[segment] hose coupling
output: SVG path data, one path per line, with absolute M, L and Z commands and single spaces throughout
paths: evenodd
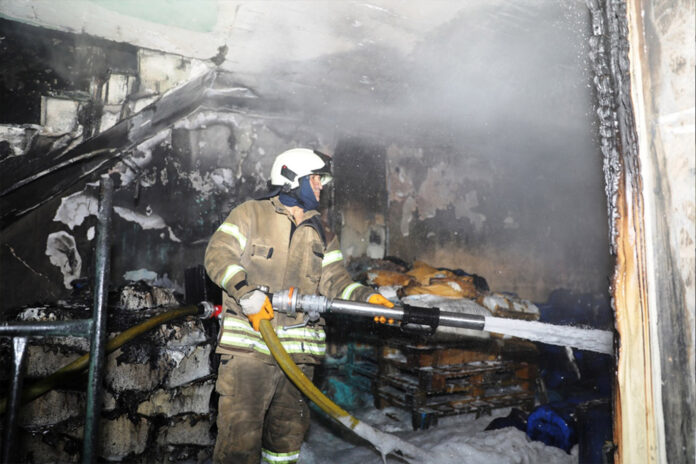
M 283 312 L 292 317 L 296 315 L 298 304 L 298 293 L 294 287 L 290 287 L 289 289 L 273 293 L 272 298 L 272 305 L 275 311 Z
M 203 301 L 198 304 L 199 311 L 199 315 L 201 315 L 203 319 L 221 318 L 223 313 L 221 305 L 214 305 L 207 301 Z

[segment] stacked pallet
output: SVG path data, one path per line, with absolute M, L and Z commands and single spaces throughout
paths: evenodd
M 513 407 L 531 410 L 534 404 L 537 370 L 534 360 L 508 359 L 500 354 L 500 350 L 492 347 L 466 349 L 448 346 L 426 345 L 412 345 L 405 343 L 399 345 L 391 344 L 382 348 L 377 360 L 378 366 L 374 384 L 375 407 L 396 406 L 411 411 L 413 430 L 429 427 L 436 424 L 439 417 L 468 413 L 485 414 L 496 408 Z

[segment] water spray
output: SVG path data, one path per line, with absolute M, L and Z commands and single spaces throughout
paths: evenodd
M 399 325 L 403 331 L 432 334 L 439 326 L 492 332 L 555 345 L 566 346 L 608 354 L 613 352 L 613 334 L 608 331 L 568 326 L 560 326 L 533 321 L 510 319 L 444 311 L 439 308 L 419 307 L 406 304 L 389 308 L 379 305 L 329 298 L 318 295 L 303 295 L 298 293 L 296 289 L 292 288 L 271 294 L 273 309 L 294 316 L 298 311 L 305 312 L 304 321 L 300 324 L 291 327 L 303 326 L 316 321 L 324 314 L 340 314 L 352 316 L 369 317 L 378 322 L 391 325 Z

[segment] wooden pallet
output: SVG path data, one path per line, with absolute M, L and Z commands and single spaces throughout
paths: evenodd
M 416 346 L 403 345 L 383 347 L 377 361 L 378 365 L 373 391 L 376 407 L 381 408 L 390 405 L 401 407 L 411 411 L 414 429 L 426 428 L 437 423 L 438 417 L 467 413 L 485 414 L 494 409 L 513 406 L 531 410 L 534 403 L 537 374 L 536 363 L 501 358 L 499 354 L 484 350 L 473 350 L 448 347 Z
M 502 387 L 516 385 L 526 391 L 533 390 L 536 377 L 536 367 L 530 364 L 505 361 L 479 361 L 458 365 L 452 365 L 432 368 L 428 367 L 414 369 L 387 359 L 381 363 L 377 378 L 379 384 L 389 384 L 406 392 L 421 391 L 428 395 L 465 392 L 477 396 L 482 395 L 484 390 L 497 386 Z
M 418 394 L 412 395 L 405 395 L 403 391 L 387 386 L 381 386 L 375 392 L 375 406 L 379 409 L 389 406 L 396 406 L 410 411 L 412 416 L 412 425 L 414 430 L 427 428 L 436 424 L 439 417 L 449 416 L 470 413 L 474 413 L 478 417 L 482 415 L 489 414 L 492 410 L 507 407 L 516 407 L 526 410 L 532 410 L 536 398 L 534 392 L 524 391 L 514 387 L 491 392 L 485 396 L 479 397 L 463 394 L 452 394 L 429 397 Z

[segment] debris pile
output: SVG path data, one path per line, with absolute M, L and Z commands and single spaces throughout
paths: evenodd
M 215 434 L 214 386 L 215 378 L 214 346 L 218 329 L 216 320 L 202 320 L 190 317 L 169 322 L 130 341 L 106 356 L 104 383 L 105 387 L 101 417 L 98 457 L 107 461 L 150 462 L 200 462 L 211 458 Z M 19 458 L 22 462 L 46 463 L 59 462 L 79 462 L 85 410 L 86 373 L 75 372 L 54 389 L 22 407 L 18 420 Z M 178 295 L 169 289 L 153 287 L 139 282 L 124 287 L 116 294 L 110 295 L 108 338 L 151 317 L 180 306 Z M 29 387 L 36 380 L 52 373 L 88 352 L 88 340 L 76 337 L 37 337 L 30 340 L 24 386 Z M 83 316 L 91 310 L 87 306 L 80 309 L 57 307 L 26 308 L 17 316 L 18 320 L 52 320 Z M 6 351 L 0 361 L 7 377 L 11 371 L 11 356 Z M 2 379 L 6 386 L 10 380 Z
M 402 271 L 387 269 L 380 267 L 366 272 L 366 279 L 369 284 L 379 287 L 397 287 L 399 296 L 423 294 L 433 294 L 447 297 L 460 298 L 477 298 L 489 289 L 485 279 L 458 270 L 454 271 L 447 269 L 433 267 L 423 261 L 415 261 L 410 269 Z
M 454 303 L 450 300 L 466 299 L 487 310 L 482 313 L 480 309 L 472 309 L 472 305 L 464 303 L 469 312 L 516 319 L 539 320 L 539 309 L 531 302 L 509 293 L 498 293 L 490 290 L 485 278 L 459 269 L 438 268 L 422 261 L 415 261 L 410 267 L 404 261 L 384 260 L 358 261 L 351 264 L 353 273 L 357 278 L 380 290 L 385 295 L 394 300 L 398 299 L 413 304 L 417 301 L 426 306 L 436 306 L 433 302 L 444 303 L 448 310 L 457 311 L 456 307 L 463 303 Z M 435 296 L 415 299 L 410 298 L 419 295 L 430 295 Z

